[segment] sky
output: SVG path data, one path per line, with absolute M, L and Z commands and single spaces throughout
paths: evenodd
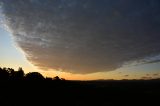
M 11 67 L 17 69 L 22 66 L 26 73 L 28 72 L 37 71 L 41 73 L 45 76 L 53 77 L 57 75 L 66 79 L 79 80 L 106 79 L 137 79 L 141 78 L 145 79 L 152 78 L 159 78 L 160 74 L 160 41 L 159 43 L 160 35 L 160 2 L 156 0 L 100 0 L 47 0 L 0 0 L 0 23 L 1 21 L 0 30 L 0 67 Z

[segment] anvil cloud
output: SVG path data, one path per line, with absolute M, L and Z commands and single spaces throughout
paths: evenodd
M 15 39 L 15 41 L 18 45 L 24 52 L 28 60 L 34 64 L 34 65 L 44 69 L 61 69 L 67 72 L 84 74 L 89 73 L 99 72 L 106 71 L 112 71 L 123 66 L 123 64 L 132 61 L 139 61 L 149 57 L 155 56 L 160 54 L 160 1 L 156 0 L 0 0 L 2 10 L 5 17 L 5 24 L 7 25 Z M 152 60 L 147 60 L 147 63 L 152 62 Z

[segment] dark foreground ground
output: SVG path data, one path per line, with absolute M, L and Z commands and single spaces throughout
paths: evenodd
M 137 81 L 138 80 L 134 80 L 130 81 L 1 81 L 0 84 L 0 106 L 147 106 L 145 105 L 154 106 L 160 106 L 160 80 L 153 80 L 145 81 L 141 80 Z

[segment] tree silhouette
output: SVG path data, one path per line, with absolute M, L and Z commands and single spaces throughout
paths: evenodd
M 18 69 L 19 70 L 15 72 L 14 77 L 16 80 L 22 80 L 24 77 L 24 72 L 22 68 L 21 67 Z
M 42 76 L 43 75 L 37 72 L 29 72 L 31 73 L 27 73 L 25 77 L 26 80 L 43 80 L 46 79 Z
M 57 76 L 53 78 L 55 79 L 53 80 L 58 80 L 56 81 L 62 80 Z
M 8 72 L 7 68 L 2 68 L 4 69 L 0 68 L 0 80 L 8 80 L 9 78 L 9 72 Z
M 44 78 L 43 75 L 37 72 L 32 72 L 25 74 L 22 68 L 20 66 L 18 70 L 18 71 L 13 70 L 15 69 L 9 68 L 5 68 L 7 67 L 1 68 L 0 66 L 0 81 L 8 81 L 6 80 L 14 81 L 29 80 L 42 80 L 51 81 L 53 80 L 58 81 L 62 81 L 66 80 L 64 78 L 60 78 L 57 76 L 53 78 L 48 77 Z
M 14 71 L 14 69 L 10 68 L 8 68 L 8 71 L 10 80 L 23 80 L 24 76 L 24 72 L 22 68 L 20 66 L 18 70 L 19 71 Z

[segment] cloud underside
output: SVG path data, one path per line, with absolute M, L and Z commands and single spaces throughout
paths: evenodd
M 99 72 L 106 71 L 112 71 L 123 66 L 123 64 L 132 61 L 139 61 L 146 58 L 158 55 L 160 54 L 160 1 L 147 0 L 143 1 L 135 0 L 119 0 L 115 1 L 111 0 L 44 0 L 0 0 L 3 11 L 5 18 L 5 23 L 11 31 L 15 39 L 15 41 L 18 45 L 25 53 L 28 60 L 34 64 L 34 65 L 44 69 L 61 69 L 67 72 L 84 74 L 89 73 Z M 147 60 L 147 63 L 152 62 L 152 60 Z

